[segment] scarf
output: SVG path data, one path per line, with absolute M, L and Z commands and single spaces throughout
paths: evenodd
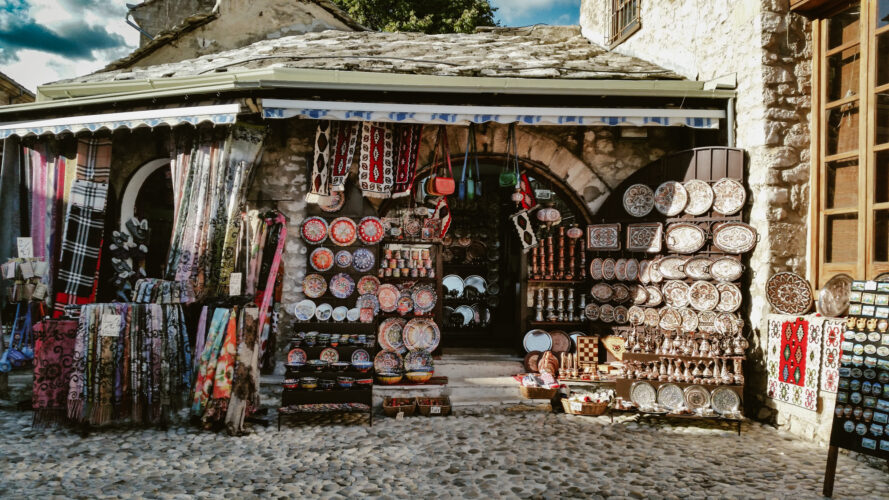
M 393 155 L 393 139 L 391 126 L 385 123 L 363 122 L 362 127 L 362 136 L 361 155 L 359 167 L 359 186 L 365 197 L 380 198 L 388 198 L 394 182 Z
M 20 157 L 21 149 L 18 138 L 11 137 L 4 140 L 0 162 L 0 262 L 6 262 L 11 258 L 17 257 L 16 237 L 22 236 L 21 215 L 24 211 L 21 205 L 21 178 Z M 0 289 L 0 306 L 6 305 L 7 287 L 3 285 Z
M 278 274 L 285 247 L 287 231 L 286 224 L 286 219 L 283 214 L 278 213 L 274 219 L 267 220 L 267 224 L 271 225 L 274 224 L 274 229 L 271 230 L 270 234 L 275 236 L 276 240 L 274 244 L 267 244 L 268 249 L 275 248 L 274 253 L 266 252 L 263 253 L 264 261 L 269 256 L 270 263 L 267 273 L 264 268 L 259 278 L 265 277 L 265 285 L 257 299 L 259 307 L 258 331 L 262 332 L 261 341 L 261 350 L 260 355 L 265 352 L 268 335 L 264 329 L 272 302 L 274 296 L 276 279 Z
M 195 384 L 192 411 L 195 415 L 202 416 L 212 393 L 215 374 L 219 352 L 223 343 L 230 314 L 229 309 L 217 308 L 214 312 L 208 332 L 208 338 L 201 356 Z
M 392 198 L 404 197 L 410 195 L 413 186 L 419 154 L 419 150 L 422 134 L 422 125 L 401 125 L 396 128 L 396 137 L 398 141 L 396 161 L 397 162 L 394 179 L 394 186 L 392 192 Z
M 526 174 L 522 173 L 520 177 L 519 184 L 519 189 L 523 196 L 521 203 L 523 210 L 529 210 L 537 205 L 536 198 L 529 180 Z
M 440 231 L 437 237 L 440 238 L 444 238 L 448 231 L 452 220 L 450 209 L 446 196 L 441 196 L 437 202 L 431 218 L 432 219 L 440 221 Z
M 237 362 L 235 366 L 231 391 L 231 396 L 225 420 L 228 431 L 231 435 L 241 435 L 245 430 L 244 425 L 248 408 L 256 409 L 259 405 L 259 388 L 260 374 L 259 370 L 258 327 L 258 308 L 246 308 L 243 312 L 242 334 L 238 345 L 237 356 Z
M 309 187 L 309 191 L 306 196 L 306 202 L 316 204 L 319 202 L 321 197 L 330 195 L 330 172 L 329 165 L 331 126 L 331 122 L 326 120 L 320 120 L 316 130 L 315 143 Z
M 61 423 L 66 414 L 67 399 L 74 368 L 75 349 L 79 322 L 72 320 L 45 320 L 34 326 L 35 339 L 35 356 L 32 406 L 34 413 L 32 426 L 43 427 L 50 423 Z
M 332 165 L 331 170 L 331 174 L 330 191 L 345 191 L 345 182 L 352 164 L 358 136 L 359 122 L 351 122 L 339 121 L 336 130 L 336 142 L 331 161 Z
M 230 314 L 225 330 L 224 339 L 218 354 L 212 382 L 212 398 L 208 403 L 202 419 L 205 424 L 215 421 L 222 420 L 225 416 L 232 388 L 232 380 L 237 350 L 238 314 L 237 308 Z

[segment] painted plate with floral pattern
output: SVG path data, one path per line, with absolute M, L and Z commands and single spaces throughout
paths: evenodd
M 433 287 L 428 285 L 421 285 L 413 288 L 411 295 L 414 305 L 415 311 L 421 314 L 427 313 L 433 309 L 437 301 L 437 295 Z
M 682 308 L 679 312 L 682 319 L 681 329 L 685 332 L 691 333 L 697 331 L 698 325 L 699 320 L 698 315 L 693 309 L 687 308 Z
M 685 282 L 677 280 L 671 280 L 665 282 L 662 286 L 662 291 L 665 301 L 669 306 L 677 308 L 682 308 L 688 305 L 689 301 L 689 287 Z
M 723 178 L 716 182 L 712 187 L 714 193 L 713 210 L 723 215 L 731 215 L 736 213 L 742 209 L 746 201 L 746 191 L 743 185 L 739 181 L 728 178 Z
M 396 309 L 399 314 L 403 316 L 407 315 L 412 311 L 414 306 L 412 298 L 408 295 L 401 295 L 398 300 Z
M 331 347 L 327 347 L 320 352 L 319 357 L 320 360 L 326 361 L 329 363 L 334 363 L 339 361 L 339 355 L 337 349 Z
M 710 394 L 705 387 L 698 385 L 687 386 L 684 390 L 685 402 L 687 407 L 692 410 L 700 409 L 709 407 L 711 401 Z
M 384 235 L 383 225 L 379 218 L 375 217 L 364 217 L 359 223 L 357 227 L 358 235 L 359 239 L 366 245 L 372 245 L 380 242 L 380 241 Z
M 601 303 L 604 303 L 610 301 L 614 294 L 614 290 L 609 284 L 605 283 L 596 283 L 591 289 L 591 294 L 594 299 Z
M 404 365 L 407 372 L 432 369 L 434 364 L 432 356 L 428 351 L 421 349 L 414 350 L 411 350 L 404 358 Z
M 287 359 L 288 363 L 305 363 L 307 359 L 307 353 L 302 349 L 298 348 L 294 348 L 288 352 Z
M 738 259 L 726 256 L 714 260 L 709 269 L 710 274 L 715 280 L 728 282 L 738 280 L 743 275 L 744 266 Z
M 584 315 L 588 320 L 593 321 L 597 321 L 599 318 L 600 310 L 599 306 L 593 303 L 586 304 L 584 311 Z
M 380 305 L 381 310 L 385 312 L 394 312 L 397 308 L 400 293 L 396 286 L 391 284 L 383 284 L 378 287 L 377 295 Z
M 342 299 L 349 297 L 355 291 L 355 283 L 352 277 L 344 273 L 339 273 L 331 278 L 329 287 L 332 295 L 335 297 Z
M 371 361 L 370 355 L 367 350 L 361 349 L 357 349 L 352 353 L 351 360 L 352 363 L 361 362 L 366 362 Z
M 328 226 L 325 220 L 319 217 L 309 217 L 302 223 L 301 232 L 304 240 L 312 244 L 317 244 L 322 242 L 328 237 Z
M 626 266 L 626 259 L 620 258 L 615 261 L 614 269 L 614 273 L 617 280 L 622 281 L 627 281 Z
M 722 415 L 728 415 L 737 413 L 741 403 L 740 397 L 738 396 L 736 392 L 726 387 L 716 387 L 711 394 L 711 406 L 716 412 Z
M 630 307 L 627 314 L 628 322 L 632 325 L 636 326 L 640 326 L 644 323 L 645 315 L 645 310 L 641 307 L 635 305 Z
M 732 283 L 720 282 L 715 285 L 720 295 L 720 300 L 716 307 L 716 310 L 722 312 L 733 312 L 739 309 L 742 301 L 742 297 L 740 289 Z
M 377 373 L 403 373 L 403 361 L 401 356 L 397 352 L 387 351 L 386 350 L 378 352 L 374 359 L 374 368 Z
M 615 271 L 616 263 L 612 258 L 607 258 L 603 260 L 602 270 L 603 278 L 607 280 L 611 280 L 615 278 Z
M 367 275 L 360 278 L 356 286 L 356 290 L 357 290 L 359 294 L 377 294 L 380 287 L 380 280 L 375 276 Z
M 706 281 L 696 281 L 690 286 L 688 295 L 690 305 L 695 309 L 701 311 L 711 311 L 715 309 L 718 304 L 720 299 L 720 295 L 715 285 Z
M 312 268 L 317 271 L 322 272 L 330 270 L 334 264 L 334 255 L 332 251 L 325 247 L 319 247 L 312 251 L 309 260 Z
M 318 204 L 322 211 L 330 213 L 337 212 L 344 206 L 345 200 L 345 193 L 341 191 L 331 191 L 329 195 L 321 197 Z
M 590 275 L 592 279 L 599 280 L 603 279 L 603 259 L 597 257 L 592 260 L 590 264 Z
M 797 315 L 805 314 L 810 310 L 813 297 L 809 284 L 803 277 L 791 272 L 782 272 L 776 274 L 769 279 L 766 288 L 766 297 L 770 305 L 779 313 Z
M 688 202 L 688 194 L 684 187 L 681 183 L 674 181 L 666 181 L 659 186 L 655 192 L 654 199 L 655 208 L 661 213 L 669 217 L 675 216 L 683 212 Z
M 356 302 L 356 307 L 359 309 L 372 309 L 374 314 L 374 315 L 378 314 L 380 309 L 380 305 L 377 296 L 373 294 L 363 294 L 359 296 Z
M 656 307 L 660 305 L 663 301 L 663 295 L 660 289 L 657 285 L 650 285 L 645 288 L 648 294 L 648 300 L 645 304 L 646 307 Z
M 607 323 L 611 323 L 614 322 L 614 307 L 609 304 L 603 304 L 600 308 L 600 321 Z
M 698 216 L 706 213 L 711 209 L 714 199 L 714 194 L 713 190 L 707 182 L 698 179 L 694 179 L 685 182 L 683 185 L 688 194 L 688 202 L 684 210 L 686 214 Z
M 404 350 L 402 332 L 407 320 L 395 317 L 393 318 L 388 318 L 381 323 L 378 328 L 378 341 L 382 349 L 389 351 L 400 352 Z
M 677 253 L 686 254 L 693 253 L 701 249 L 707 241 L 706 235 L 703 229 L 697 225 L 685 222 L 672 224 L 667 228 L 665 236 L 666 245 L 669 250 Z
M 756 246 L 758 237 L 756 230 L 750 225 L 740 222 L 731 222 L 721 224 L 714 229 L 713 234 L 713 242 L 715 246 L 726 253 L 737 254 L 742 254 L 750 251 Z
M 437 325 L 432 319 L 426 318 L 414 318 L 407 322 L 404 328 L 403 333 L 404 344 L 409 350 L 422 349 L 432 353 L 438 346 L 440 341 L 440 331 Z
M 359 272 L 366 272 L 372 270 L 375 264 L 375 257 L 372 251 L 365 248 L 358 248 L 353 253 L 352 267 Z
M 336 265 L 343 268 L 351 267 L 353 257 L 351 252 L 347 250 L 341 250 L 336 253 L 335 257 Z
M 626 279 L 630 281 L 636 281 L 639 277 L 639 262 L 636 258 L 627 259 L 626 266 Z
M 634 184 L 627 188 L 623 195 L 623 204 L 624 208 L 628 214 L 634 217 L 643 217 L 649 214 L 654 207 L 654 193 L 650 187 L 644 184 Z
M 320 298 L 327 290 L 327 282 L 324 277 L 319 274 L 308 274 L 303 281 L 303 292 L 306 297 L 313 298 Z
M 357 238 L 357 230 L 355 222 L 351 219 L 346 217 L 340 217 L 332 221 L 329 228 L 329 237 L 336 245 L 343 246 L 348 246 L 353 244 Z

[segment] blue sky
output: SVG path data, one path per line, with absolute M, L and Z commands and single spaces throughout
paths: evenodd
M 126 3 L 139 3 L 139 0 L 0 0 L 0 70 L 31 90 L 42 84 L 93 72 L 132 51 L 138 44 L 138 33 L 125 23 Z M 580 0 L 490 0 L 497 9 L 497 20 L 503 26 L 522 26 L 540 23 L 557 25 L 578 24 Z

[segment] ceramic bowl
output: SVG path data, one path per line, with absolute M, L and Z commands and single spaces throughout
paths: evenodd
M 304 343 L 306 347 L 314 347 L 316 344 L 316 338 L 312 337 L 307 337 L 304 339 Z
M 385 385 L 389 385 L 398 383 L 403 379 L 403 375 L 400 373 L 377 373 L 377 380 L 381 383 Z
M 303 377 L 299 380 L 299 384 L 302 389 L 309 390 L 313 390 L 318 387 L 318 382 L 317 378 L 313 377 Z
M 369 361 L 356 361 L 352 362 L 352 366 L 361 373 L 365 373 L 373 368 L 373 362 Z
M 322 390 L 329 390 L 333 389 L 335 385 L 335 381 L 332 379 L 320 379 L 318 383 L 319 388 Z
M 432 371 L 411 371 L 404 374 L 410 382 L 417 383 L 424 383 L 429 381 L 432 377 L 434 372 Z
M 290 339 L 290 347 L 291 349 L 300 347 L 301 346 L 303 342 L 303 338 L 297 337 L 295 337 Z
M 344 371 L 349 367 L 351 363 L 342 361 L 338 361 L 330 364 L 331 368 L 332 368 L 337 371 Z
M 355 384 L 359 386 L 369 386 L 373 384 L 373 379 L 371 378 L 365 378 L 363 379 L 359 379 L 355 380 Z
M 305 362 L 288 362 L 284 365 L 289 371 L 296 372 L 303 370 L 306 364 Z
M 323 360 L 308 360 L 308 366 L 316 371 L 321 371 L 327 368 L 329 363 Z
M 285 379 L 282 383 L 283 388 L 286 389 L 297 389 L 300 385 L 300 380 L 298 379 Z
M 350 377 L 343 377 L 341 376 L 336 379 L 337 384 L 340 388 L 347 389 L 351 388 L 354 382 L 354 378 Z

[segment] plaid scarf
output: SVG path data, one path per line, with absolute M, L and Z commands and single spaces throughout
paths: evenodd
M 71 320 L 46 320 L 35 325 L 33 329 L 36 339 L 32 407 L 34 411 L 33 426 L 42 428 L 51 422 L 60 423 L 65 416 L 67 398 L 74 369 L 75 346 L 79 322 Z
M 109 183 L 112 147 L 112 143 L 110 139 L 98 139 L 92 138 L 79 141 L 77 151 L 77 162 L 76 166 L 77 178 L 81 180 L 87 180 L 104 183 Z
M 331 169 L 331 183 L 330 187 L 331 191 L 344 191 L 346 178 L 352 163 L 357 143 L 358 131 L 360 124 L 359 122 L 348 122 L 340 121 L 337 126 L 336 133 L 336 144 L 331 159 L 332 164 Z
M 394 180 L 394 186 L 392 192 L 392 198 L 409 196 L 412 190 L 419 154 L 419 150 L 422 134 L 422 125 L 402 125 L 396 127 L 396 137 L 398 141 L 396 161 L 397 161 Z
M 315 139 L 315 147 L 313 156 L 312 169 L 309 186 L 309 191 L 306 196 L 306 202 L 309 203 L 317 204 L 322 196 L 328 196 L 330 193 L 330 173 L 329 166 L 331 122 L 326 120 L 318 121 Z
M 365 197 L 382 198 L 388 198 L 394 182 L 393 151 L 393 135 L 391 125 L 384 123 L 364 122 L 362 126 L 362 136 L 361 155 L 359 167 L 359 185 Z

